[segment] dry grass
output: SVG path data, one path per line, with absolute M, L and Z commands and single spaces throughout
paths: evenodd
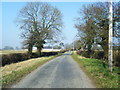
M 56 57 L 60 55 L 61 55 L 63 54 L 58 54 L 58 55 L 46 57 L 43 57 L 31 59 L 17 63 L 10 64 L 3 67 L 0 67 L 0 71 L 2 72 L 2 76 L 0 76 L 0 82 L 2 82 L 2 84 L 1 83 L 0 86 L 2 85 L 3 86 L 1 87 L 6 87 L 12 84 L 18 80 L 19 80 L 23 77 L 31 72 L 41 65 L 50 60 L 51 60 Z
M 86 57 L 80 56 L 76 56 L 80 59 L 84 59 Z
M 21 62 L 8 65 L 4 66 L 5 67 L 0 67 L 2 74 L 2 76 L 5 76 L 13 72 L 13 71 L 17 71 L 22 69 L 23 68 L 31 66 L 35 64 L 36 63 L 46 61 L 44 60 L 48 59 L 52 57 L 40 57 L 42 58 L 30 59 L 26 61 Z
M 0 71 L 2 72 L 2 76 L 8 75 L 9 74 L 13 72 L 13 71 L 17 71 L 25 67 L 28 67 L 34 64 L 35 63 L 45 61 L 47 59 L 52 58 L 50 57 L 40 57 L 42 58 L 30 59 L 26 61 L 24 61 L 17 63 L 10 64 L 3 67 L 0 67 Z M 5 51 L 0 51 L 0 54 L 5 54 L 18 53 L 25 53 L 28 51 L 26 50 L 3 50 Z M 42 52 L 52 52 L 49 50 L 42 50 Z M 36 52 L 36 50 L 32 51 L 35 52 Z

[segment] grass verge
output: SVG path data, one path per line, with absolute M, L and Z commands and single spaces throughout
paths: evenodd
M 58 54 L 58 55 L 46 57 L 43 57 L 32 59 L 25 61 L 21 62 L 8 65 L 4 66 L 5 67 L 0 67 L 2 74 L 2 79 L 1 77 L 0 82 L 3 82 L 1 84 L 3 85 L 0 85 L 4 88 L 5 87 L 10 87 L 10 85 L 11 85 L 17 81 L 18 81 L 25 76 L 34 70 L 38 67 L 46 62 L 51 60 L 56 57 L 61 55 L 63 54 Z
M 108 64 L 102 61 L 97 59 L 83 58 L 79 55 L 76 54 L 76 52 L 73 52 L 72 56 L 76 62 L 80 65 L 81 68 L 83 68 L 83 72 L 84 70 L 86 74 L 92 79 L 95 84 L 97 88 L 119 88 L 119 82 L 120 84 L 119 79 L 120 78 L 118 74 L 119 72 L 119 68 L 115 67 L 113 67 L 113 73 L 109 72 L 108 68 Z

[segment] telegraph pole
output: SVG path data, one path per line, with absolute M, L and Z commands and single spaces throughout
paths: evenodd
M 113 12 L 112 8 L 113 10 L 112 5 L 112 0 L 110 0 L 109 7 L 109 35 L 108 48 L 109 46 L 108 54 L 109 68 L 109 69 L 112 73 L 113 60 L 113 46 L 112 48 L 113 44 L 112 42 L 113 30 L 113 25 L 112 20 L 113 16 Z

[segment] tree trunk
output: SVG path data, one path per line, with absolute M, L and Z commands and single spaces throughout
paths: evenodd
M 89 59 L 91 55 L 91 47 L 92 47 L 89 43 L 87 52 Z
M 108 40 L 104 41 L 101 43 L 101 45 L 104 51 L 104 60 L 108 60 Z
M 39 56 L 41 56 L 41 50 L 43 50 L 39 47 L 37 47 L 37 51 Z
M 32 47 L 34 46 L 30 45 L 28 47 L 28 58 L 29 60 L 32 56 Z
M 87 52 L 89 58 L 93 56 L 91 56 L 92 51 L 92 47 L 93 41 L 92 40 L 90 41 L 89 39 L 88 44 L 88 45 L 87 49 L 88 47 Z

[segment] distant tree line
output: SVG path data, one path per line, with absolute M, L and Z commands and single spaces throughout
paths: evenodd
M 21 37 L 24 39 L 23 45 L 28 49 L 28 57 L 30 58 L 32 55 L 32 49 L 33 47 L 37 47 L 38 54 L 41 55 L 41 51 L 43 47 L 43 43 L 44 45 L 46 42 L 46 40 L 53 40 L 58 37 L 60 33 L 62 28 L 62 15 L 60 11 L 55 7 L 50 5 L 51 4 L 40 2 L 30 2 L 32 3 L 27 3 L 19 12 L 19 14 L 17 20 L 18 25 L 22 31 Z
M 2 50 L 19 50 L 20 48 L 19 47 L 15 47 L 15 48 L 11 46 L 6 46 L 1 49 Z
M 14 48 L 10 46 L 5 46 L 5 47 L 1 49 L 3 50 L 14 50 Z

